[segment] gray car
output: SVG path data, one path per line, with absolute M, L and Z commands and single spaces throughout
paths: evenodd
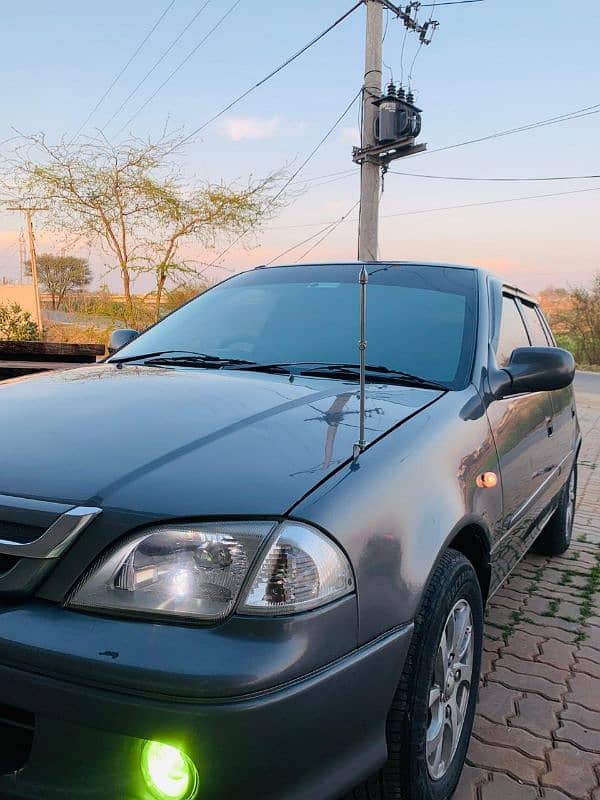
M 112 356 L 103 364 L 0 384 L 0 789 L 1 798 L 159 800 L 339 800 L 344 797 L 378 800 L 449 800 L 459 780 L 471 731 L 479 677 L 485 604 L 532 545 L 548 555 L 566 551 L 572 531 L 581 438 L 572 386 L 575 362 L 556 342 L 535 300 L 480 269 L 444 265 L 385 262 L 258 268 L 219 284 L 138 337 L 127 331 L 114 335 Z

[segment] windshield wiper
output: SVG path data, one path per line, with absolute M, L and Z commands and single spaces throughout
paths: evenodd
M 374 379 L 381 377 L 384 382 L 392 382 L 440 390 L 448 392 L 448 387 L 442 383 L 400 370 L 391 369 L 385 366 L 373 365 L 366 365 L 366 379 Z M 337 377 L 351 377 L 358 378 L 360 374 L 360 366 L 355 364 L 332 364 L 308 369 L 302 374 L 326 374 Z
M 163 351 L 120 358 L 112 359 L 110 363 L 121 364 L 140 361 L 147 365 L 158 366 L 186 366 L 212 368 L 218 369 L 228 366 L 235 366 L 252 365 L 253 362 L 241 359 L 237 359 L 223 358 L 216 356 L 188 351 L 171 350 L 173 351 Z
M 269 372 L 283 374 L 315 376 L 327 375 L 332 377 L 349 378 L 359 378 L 360 368 L 358 364 L 339 363 L 303 362 L 282 362 L 270 364 L 253 364 L 239 367 L 244 371 Z M 373 365 L 366 365 L 367 378 L 373 379 L 379 376 L 386 382 L 400 383 L 444 391 L 448 391 L 448 387 L 443 383 L 429 379 L 405 371 L 391 369 L 385 366 Z

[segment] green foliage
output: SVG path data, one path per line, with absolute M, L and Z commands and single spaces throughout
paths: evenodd
M 41 337 L 39 329 L 29 313 L 25 311 L 16 303 L 6 305 L 0 304 L 0 340 L 11 341 L 39 341 Z
M 154 309 L 140 297 L 132 296 L 128 302 L 111 294 L 107 286 L 103 285 L 98 292 L 90 293 L 73 294 L 67 297 L 64 307 L 67 311 L 82 315 L 82 322 L 86 318 L 93 317 L 104 318 L 107 325 L 114 327 L 119 325 L 133 328 L 137 330 L 143 330 L 154 322 Z
M 560 347 L 565 349 L 575 354 L 578 349 L 578 343 L 576 338 L 572 335 L 568 333 L 556 333 L 555 336 L 557 343 Z
M 57 256 L 49 254 L 40 254 L 37 259 L 38 279 L 43 289 L 51 295 L 52 308 L 56 310 L 62 307 L 67 293 L 83 289 L 91 283 L 92 275 L 88 264 L 85 259 L 69 256 Z M 31 273 L 31 267 L 28 261 L 28 272 Z
M 207 290 L 208 285 L 201 283 L 184 283 L 167 292 L 166 293 L 161 308 L 163 314 L 172 312 L 183 305 L 201 294 Z
M 571 351 L 580 365 L 600 365 L 600 273 L 596 273 L 590 289 L 581 287 L 570 290 L 551 290 L 543 292 L 540 299 L 554 329 L 557 340 L 560 345 Z
M 64 233 L 69 232 L 101 247 L 111 256 L 110 268 L 120 270 L 125 298 L 131 316 L 137 315 L 131 281 L 141 272 L 152 273 L 156 281 L 155 319 L 160 316 L 162 296 L 167 286 L 199 277 L 206 265 L 182 255 L 183 245 L 193 242 L 208 248 L 220 245 L 223 241 L 240 240 L 258 227 L 276 208 L 273 176 L 258 181 L 252 180 L 240 188 L 221 183 L 192 186 L 182 175 L 175 159 L 183 146 L 183 138 L 165 138 L 152 142 L 133 139 L 113 145 L 104 136 L 49 145 L 42 134 L 20 138 L 12 164 L 10 194 L 14 202 L 41 204 L 46 208 L 45 222 Z

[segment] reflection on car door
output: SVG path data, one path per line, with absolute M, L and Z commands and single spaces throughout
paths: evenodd
M 503 493 L 503 513 L 502 530 L 492 561 L 492 585 L 496 586 L 527 550 L 535 533 L 534 526 L 544 511 L 546 500 L 545 484 L 553 470 L 553 449 L 550 443 L 553 421 L 553 405 L 548 391 L 519 395 L 491 402 L 488 407 L 488 417 L 498 454 Z M 530 341 L 515 297 L 505 293 L 502 302 L 502 310 L 496 356 L 498 367 L 506 367 L 515 348 L 530 346 Z

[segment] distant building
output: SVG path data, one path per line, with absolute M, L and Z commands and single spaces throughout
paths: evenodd
M 0 282 L 0 304 L 7 305 L 16 303 L 25 311 L 29 312 L 32 318 L 40 328 L 42 321 L 38 319 L 38 315 L 34 288 L 32 284 L 21 284 Z

